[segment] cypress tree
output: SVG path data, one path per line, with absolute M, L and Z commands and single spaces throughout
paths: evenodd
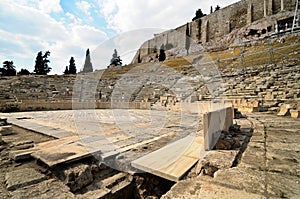
M 83 70 L 82 72 L 84 73 L 93 72 L 93 67 L 91 62 L 90 53 L 89 49 L 87 49 L 86 53 L 86 57 L 84 65 Z
M 187 22 L 186 27 L 186 33 L 185 38 L 186 36 L 185 48 L 187 51 L 187 55 L 189 55 L 190 41 L 190 34 L 189 25 Z
M 69 62 L 69 74 L 76 74 L 77 72 L 77 71 L 74 58 L 72 56 Z
M 165 48 L 164 50 L 165 47 L 163 43 L 160 49 L 159 56 L 159 61 L 161 62 L 165 60 L 166 59 Z
M 70 74 L 69 71 L 68 66 L 66 66 L 64 73 L 65 75 Z

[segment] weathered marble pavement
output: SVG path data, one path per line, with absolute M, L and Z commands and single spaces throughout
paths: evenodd
M 269 114 L 258 113 L 248 114 L 248 119 L 253 123 L 254 127 L 253 135 L 238 165 L 234 167 L 219 170 L 215 173 L 213 178 L 206 176 L 200 176 L 191 179 L 180 181 L 166 194 L 162 198 L 224 198 L 299 198 L 300 196 L 300 134 L 300 120 L 286 117 L 280 117 Z
M 32 150 L 32 156 L 41 160 L 49 166 L 54 166 L 61 163 L 77 160 L 94 154 L 103 161 L 107 161 L 111 158 L 123 152 L 152 143 L 161 147 L 195 133 L 201 128 L 201 118 L 196 114 L 189 114 L 163 111 L 123 110 L 70 110 L 68 111 L 54 111 L 32 112 L 15 113 L 5 114 L 9 122 L 27 129 L 57 138 L 58 140 L 51 141 L 35 146 L 36 150 Z M 168 139 L 168 142 L 160 143 L 161 138 Z M 136 158 L 140 157 L 137 154 Z

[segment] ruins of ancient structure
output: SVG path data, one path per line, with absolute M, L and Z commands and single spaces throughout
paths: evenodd
M 161 33 L 155 34 L 153 38 L 145 42 L 140 48 L 133 59 L 133 63 L 138 63 L 138 56 L 144 62 L 155 59 L 156 54 L 162 46 L 173 48 L 175 47 L 184 49 L 187 25 L 189 28 L 189 36 L 192 44 L 190 52 L 199 51 L 202 47 L 211 48 L 212 46 L 221 48 L 227 48 L 240 42 L 240 40 L 250 40 L 256 37 L 268 36 L 276 32 L 291 30 L 294 22 L 296 0 L 287 1 L 281 0 L 242 0 L 187 24 L 178 27 Z M 299 26 L 299 21 L 297 21 L 295 25 Z M 201 47 L 197 47 L 198 44 Z
M 136 63 L 121 67 L 115 67 L 90 73 L 84 73 L 76 75 L 61 75 L 0 77 L 0 198 L 204 198 L 299 198 L 300 194 L 299 154 L 300 130 L 300 57 L 299 50 L 300 39 L 296 24 L 293 28 L 290 24 L 294 15 L 296 1 L 270 0 L 243 0 L 188 24 L 193 42 L 188 56 L 182 46 L 186 40 L 181 38 L 181 32 L 185 38 L 186 25 L 157 35 L 151 40 L 144 43 L 137 53 L 142 58 L 142 63 Z M 162 62 L 150 61 L 153 49 L 163 44 L 171 44 L 172 48 L 166 51 L 167 59 Z

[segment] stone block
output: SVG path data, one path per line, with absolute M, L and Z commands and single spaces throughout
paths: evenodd
M 274 97 L 271 92 L 267 92 L 266 97 L 265 95 L 265 100 L 273 100 L 274 98 Z
M 265 190 L 263 186 L 262 186 L 265 182 L 264 172 L 259 170 L 248 168 L 241 168 L 233 167 L 235 168 L 225 169 L 221 169 L 217 171 L 214 175 L 214 182 L 222 184 L 223 186 L 234 187 L 235 189 L 242 190 L 246 190 L 251 193 L 263 194 Z M 236 197 L 239 198 L 241 197 Z M 244 197 L 247 198 L 249 197 Z
M 30 144 L 31 144 L 35 143 L 31 140 L 24 140 L 22 141 L 14 142 L 12 143 L 15 147 L 18 146 Z
M 259 101 L 255 100 L 254 102 L 253 100 L 251 106 L 254 107 L 259 107 Z
M 21 161 L 26 160 L 31 158 L 31 153 L 34 151 L 28 150 L 18 150 L 16 151 L 12 151 L 9 153 L 9 157 L 15 161 Z
M 291 105 L 289 104 L 283 104 L 280 108 L 280 110 L 278 114 L 276 115 L 281 116 L 289 116 L 290 114 Z
M 238 150 L 213 150 L 205 156 L 202 160 L 198 162 L 196 169 L 196 173 L 199 174 L 201 171 L 202 167 L 208 163 L 210 164 L 208 165 L 215 167 L 219 169 L 223 169 L 230 168 L 232 165 L 238 152 Z
M 75 191 L 81 189 L 89 184 L 93 181 L 93 177 L 90 166 L 89 165 L 81 164 L 75 164 L 77 165 L 73 165 L 65 170 L 63 172 L 64 179 L 62 179 L 66 185 L 67 185 L 70 187 L 71 191 Z
M 233 124 L 233 108 L 231 107 L 230 107 L 222 109 L 206 113 L 203 116 L 203 122 L 204 142 L 204 146 L 205 150 L 211 150 L 217 142 L 221 133 L 222 130 L 227 131 L 228 131 L 229 127 Z
M 277 113 L 279 111 L 279 107 L 271 107 L 267 109 L 269 110 L 267 111 Z
M 259 108 L 257 107 L 239 107 L 238 110 L 239 111 L 243 113 L 248 113 L 259 112 Z
M 0 134 L 4 135 L 2 136 L 11 135 L 13 132 L 12 126 L 8 125 L 6 126 L 1 126 L 0 129 Z
M 290 110 L 291 117 L 294 118 L 300 118 L 300 111 L 298 110 Z

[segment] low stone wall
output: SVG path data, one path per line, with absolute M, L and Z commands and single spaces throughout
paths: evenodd
M 204 142 L 204 146 L 205 150 L 211 150 L 214 146 L 218 140 L 222 130 L 228 131 L 230 126 L 233 125 L 233 120 L 234 114 L 233 109 L 232 107 L 229 107 L 222 109 L 205 113 L 204 115 L 203 113 L 203 124 Z
M 170 106 L 170 110 L 175 111 L 179 111 L 191 113 L 196 113 L 201 114 L 212 111 L 222 109 L 228 107 L 232 107 L 232 103 L 230 102 L 215 102 L 217 103 L 210 101 L 197 101 L 192 103 L 184 102 L 177 103 L 173 106 Z
M 0 104 L 0 111 L 3 112 L 25 111 L 29 111 L 50 110 L 62 110 L 83 109 L 143 109 L 150 110 L 151 108 L 151 103 L 147 102 L 91 102 L 93 101 L 87 102 L 74 102 L 70 101 L 54 102 L 46 102 L 32 101 L 24 102 L 20 103 L 10 103 Z

